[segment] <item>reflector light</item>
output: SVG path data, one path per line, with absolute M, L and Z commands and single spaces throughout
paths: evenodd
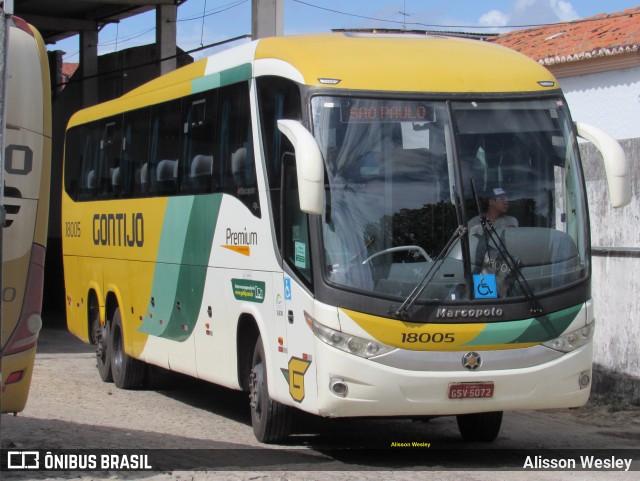
M 42 320 L 39 314 L 32 314 L 27 320 L 27 327 L 29 331 L 33 334 L 38 334 L 40 331 L 42 327 Z
M 25 32 L 31 36 L 34 37 L 34 33 L 33 32 L 26 21 L 18 17 L 13 16 L 12 20 L 15 26 L 16 27 Z
M 16 371 L 10 374 L 7 378 L 5 382 L 5 386 L 6 385 L 18 382 L 23 379 L 24 371 L 22 370 L 20 371 Z
M 340 79 L 324 78 L 318 78 L 318 80 L 321 84 L 330 85 L 334 85 L 338 84 L 341 80 Z

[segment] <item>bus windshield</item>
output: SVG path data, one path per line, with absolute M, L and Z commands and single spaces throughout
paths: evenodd
M 512 298 L 535 295 L 580 281 L 588 275 L 586 207 L 575 138 L 564 102 L 561 98 L 497 101 L 475 100 L 458 101 L 408 100 L 315 96 L 312 100 L 314 134 L 324 156 L 327 174 L 326 203 L 322 226 L 327 281 L 339 287 L 389 298 L 406 298 L 427 277 L 418 299 L 422 302 Z M 455 238 L 460 226 L 466 227 L 466 235 Z

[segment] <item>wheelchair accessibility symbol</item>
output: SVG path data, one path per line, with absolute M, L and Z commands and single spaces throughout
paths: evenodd
M 476 299 L 497 298 L 497 291 L 496 278 L 495 274 L 473 274 L 475 297 Z
M 284 290 L 285 300 L 291 300 L 292 296 L 291 295 L 291 279 L 285 276 L 284 281 Z

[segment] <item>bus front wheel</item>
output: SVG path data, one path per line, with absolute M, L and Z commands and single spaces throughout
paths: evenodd
M 290 432 L 292 415 L 291 408 L 270 399 L 268 390 L 266 366 L 263 346 L 261 337 L 258 337 L 254 350 L 252 361 L 252 367 L 249 378 L 251 417 L 253 430 L 258 441 L 265 443 L 274 443 L 286 440 Z
M 503 411 L 493 412 L 466 414 L 456 416 L 458 427 L 462 436 L 465 441 L 478 442 L 491 442 L 495 440 L 499 433 L 501 426 L 503 415 Z
M 119 307 L 115 311 L 113 320 L 111 326 L 110 347 L 111 345 L 111 369 L 115 386 L 121 389 L 133 389 L 142 387 L 144 379 L 145 369 L 145 363 L 127 355 L 124 348 L 122 320 Z

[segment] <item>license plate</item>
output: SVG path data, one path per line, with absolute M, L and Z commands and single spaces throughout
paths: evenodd
M 494 393 L 494 382 L 471 382 L 469 383 L 453 383 L 449 384 L 448 398 L 453 399 L 467 399 L 488 398 L 492 398 Z

